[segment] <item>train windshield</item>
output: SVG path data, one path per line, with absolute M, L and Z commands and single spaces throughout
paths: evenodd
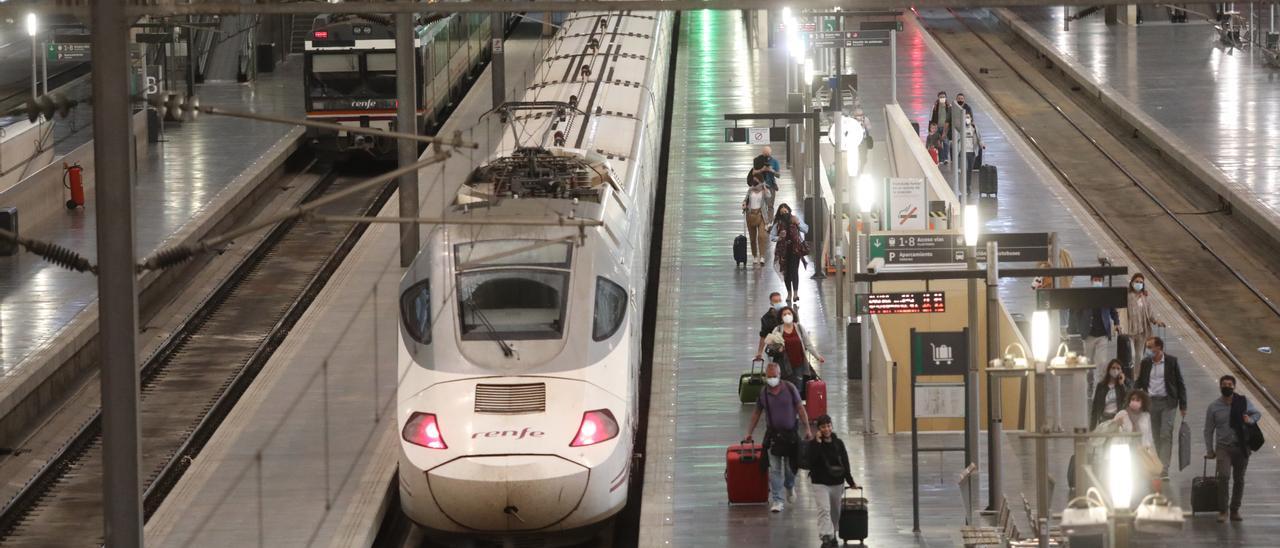
M 462 339 L 467 340 L 511 340 L 558 339 L 563 336 L 565 306 L 567 302 L 571 246 L 564 242 L 503 240 L 461 244 L 454 247 L 458 273 L 457 296 Z
M 367 85 L 373 96 L 390 98 L 396 95 L 396 72 L 395 54 L 391 52 L 383 53 L 366 53 Z
M 323 98 L 346 97 L 355 93 L 361 86 L 361 80 L 359 62 L 359 55 L 355 53 L 316 53 L 311 56 L 310 87 L 312 98 Z

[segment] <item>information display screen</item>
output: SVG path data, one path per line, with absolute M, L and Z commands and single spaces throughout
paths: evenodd
M 860 314 L 888 314 L 945 312 L 945 293 L 941 291 L 927 292 L 891 293 L 857 294 L 857 307 Z

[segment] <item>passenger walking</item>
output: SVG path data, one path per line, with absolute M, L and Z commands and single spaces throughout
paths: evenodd
M 939 164 L 941 157 L 941 152 L 944 146 L 942 132 L 940 131 L 936 122 L 930 122 L 928 126 L 928 134 L 925 140 L 926 147 L 929 152 L 931 157 L 935 164 Z
M 753 159 L 753 173 L 760 175 L 766 186 L 773 192 L 777 192 L 778 188 L 776 177 L 781 176 L 780 167 L 780 163 L 772 155 L 771 147 L 766 145 L 761 150 L 761 154 L 757 156 Z
M 1081 336 L 1083 340 L 1083 355 L 1095 365 L 1095 370 L 1089 372 L 1089 383 L 1094 384 L 1095 378 L 1101 381 L 1106 372 L 1110 356 L 1108 349 L 1113 333 L 1120 333 L 1120 321 L 1118 312 L 1113 308 L 1072 309 L 1069 331 Z M 1097 288 L 1105 287 L 1104 277 L 1099 276 L 1091 277 L 1091 286 Z
M 974 123 L 971 115 L 965 113 L 964 118 L 963 136 L 964 141 L 965 188 L 967 193 L 972 183 L 971 179 L 973 170 L 980 166 L 982 152 L 985 148 L 985 144 L 982 140 L 977 128 Z
M 964 113 L 968 116 L 972 117 L 974 114 L 973 110 L 971 106 L 967 101 L 964 93 L 957 93 L 955 100 L 957 106 L 963 109 Z
M 791 304 L 799 300 L 798 289 L 800 263 L 807 261 L 805 257 L 808 253 L 808 245 L 804 236 L 808 228 L 791 210 L 787 204 L 783 204 L 778 207 L 772 226 L 772 238 L 776 243 L 774 251 L 774 265 L 783 278 L 787 293 L 787 303 Z
M 782 324 L 780 312 L 784 307 L 782 300 L 781 294 L 777 292 L 772 292 L 769 297 L 770 301 L 770 307 L 761 318 L 761 327 L 759 333 L 759 344 L 754 359 L 760 360 L 765 349 L 766 339 L 776 328 Z
M 742 208 L 745 218 L 753 264 L 762 266 L 765 261 L 767 243 L 766 230 L 766 212 L 768 193 L 766 186 L 757 179 L 757 183 L 749 189 L 742 203 Z
M 782 323 L 773 330 L 774 340 L 781 340 L 781 346 L 778 350 L 779 360 L 783 379 L 792 383 L 799 389 L 803 399 L 805 392 L 805 381 L 815 375 L 810 365 L 808 358 L 810 353 L 821 363 L 825 363 L 825 358 L 819 354 L 812 344 L 808 334 L 797 320 L 793 308 L 785 306 L 780 309 L 779 313 Z
M 1126 407 L 1118 411 L 1113 420 L 1120 432 L 1136 432 L 1141 434 L 1137 444 L 1129 444 L 1133 453 L 1134 471 L 1134 494 L 1145 493 L 1149 486 L 1158 486 L 1157 477 L 1161 472 L 1160 460 L 1156 455 L 1156 445 L 1150 410 L 1152 406 L 1151 397 L 1143 390 L 1134 390 L 1129 393 Z
M 1218 479 L 1218 522 L 1226 522 L 1229 508 L 1231 521 L 1242 521 L 1240 510 L 1243 494 L 1245 473 L 1248 465 L 1250 449 L 1246 442 L 1245 425 L 1257 423 L 1261 418 L 1260 412 L 1243 396 L 1235 393 L 1236 378 L 1226 374 L 1218 380 L 1222 397 L 1211 402 L 1206 411 L 1204 433 L 1208 459 L 1216 459 L 1216 475 Z M 1228 494 L 1228 479 L 1232 481 Z
M 953 124 L 952 111 L 952 106 L 948 103 L 946 91 L 938 92 L 938 99 L 933 108 L 930 120 L 930 124 L 936 124 L 943 137 L 942 146 L 940 153 L 941 163 L 945 164 L 949 162 L 951 153 L 950 149 L 954 137 L 952 132 L 955 128 Z
M 807 460 L 806 464 L 813 487 L 813 498 L 818 511 L 818 530 L 823 548 L 839 546 L 838 534 L 844 487 L 859 488 L 852 477 L 848 455 L 845 445 L 834 433 L 831 417 L 825 414 L 816 418 L 817 434 L 814 440 L 808 442 Z
M 1155 318 L 1150 304 L 1151 298 L 1142 273 L 1135 273 L 1131 278 L 1128 290 L 1127 308 L 1123 312 L 1125 316 L 1123 324 L 1125 332 L 1132 347 L 1132 356 L 1138 356 L 1142 353 L 1146 340 L 1153 335 L 1155 326 L 1165 326 L 1165 324 Z
M 1095 428 L 1102 422 L 1113 419 L 1127 401 L 1128 385 L 1129 381 L 1125 375 L 1120 361 L 1112 359 L 1107 367 L 1107 374 L 1096 386 L 1091 404 L 1091 413 L 1090 428 Z
M 771 512 L 781 512 L 785 502 L 793 502 L 795 498 L 795 474 L 799 464 L 797 460 L 801 440 L 798 433 L 802 425 L 804 432 L 804 441 L 812 438 L 809 421 L 798 391 L 792 384 L 781 382 L 780 367 L 775 363 L 769 363 L 766 367 L 766 388 L 762 390 L 751 418 L 745 440 L 750 440 L 762 413 L 766 416 L 766 429 L 763 446 L 768 455 L 770 492 L 769 499 Z
M 1141 363 L 1140 372 L 1134 388 L 1149 392 L 1151 399 L 1151 413 L 1154 431 L 1156 449 L 1162 464 L 1161 477 L 1166 479 L 1169 464 L 1172 444 L 1176 409 L 1185 418 L 1187 410 L 1187 393 L 1177 358 L 1165 353 L 1165 345 L 1163 339 L 1156 336 L 1147 338 L 1145 356 Z

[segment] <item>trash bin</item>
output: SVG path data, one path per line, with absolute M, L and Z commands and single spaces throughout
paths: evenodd
M 263 73 L 270 73 L 274 71 L 276 58 L 274 53 L 275 47 L 275 43 L 265 43 L 257 45 L 257 58 L 258 72 Z

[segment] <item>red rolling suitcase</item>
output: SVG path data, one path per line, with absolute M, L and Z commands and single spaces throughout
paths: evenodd
M 766 503 L 769 492 L 767 470 L 761 461 L 765 458 L 763 447 L 750 440 L 744 440 L 739 444 L 730 446 L 727 451 L 725 477 L 730 504 Z
M 813 421 L 819 416 L 827 414 L 827 383 L 820 378 L 815 377 L 806 382 L 806 389 L 805 410 L 809 420 Z
M 930 156 L 932 160 L 935 165 L 939 163 L 939 153 L 937 148 L 931 147 L 928 149 Z

